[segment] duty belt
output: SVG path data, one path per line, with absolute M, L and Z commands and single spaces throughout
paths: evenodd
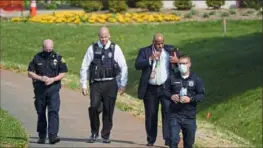
M 98 79 L 93 79 L 96 81 L 102 81 L 113 80 L 115 78 L 102 78 Z

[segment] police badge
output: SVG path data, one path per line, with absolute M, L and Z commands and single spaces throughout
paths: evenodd
M 112 56 L 112 52 L 109 52 L 108 55 L 109 58 L 113 57 Z
M 57 59 L 54 59 L 53 62 L 53 63 L 56 67 L 57 63 Z
M 194 86 L 194 81 L 192 80 L 191 79 L 188 83 L 189 86 L 192 87 Z

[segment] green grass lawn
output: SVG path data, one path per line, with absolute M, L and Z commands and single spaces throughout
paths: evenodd
M 137 98 L 137 88 L 140 75 L 140 72 L 135 70 L 134 64 L 139 48 L 150 45 L 152 37 L 155 32 L 161 32 L 165 34 L 165 43 L 175 45 L 180 48 L 181 52 L 189 54 L 192 58 L 192 64 L 193 70 L 199 74 L 204 81 L 206 89 L 206 99 L 198 108 L 199 113 L 197 118 L 204 119 L 207 112 L 211 112 L 210 122 L 225 129 L 229 130 L 240 136 L 245 138 L 255 145 L 262 143 L 261 126 L 262 122 L 261 117 L 261 93 L 262 71 L 261 34 L 261 20 L 252 20 L 248 21 L 228 21 L 227 35 L 223 35 L 223 28 L 221 21 L 201 22 L 188 22 L 171 24 L 127 25 L 113 25 L 109 26 L 111 32 L 112 40 L 120 45 L 126 57 L 129 69 L 129 78 L 127 94 Z M 61 53 L 64 57 L 69 67 L 69 72 L 74 80 L 69 84 L 74 88 L 79 88 L 78 79 L 81 63 L 86 50 L 91 43 L 97 41 L 98 25 L 82 25 L 78 26 L 72 25 L 56 25 L 16 23 L 11 23 L 7 22 L 2 24 L 2 46 L 3 50 L 2 54 L 1 63 L 14 67 L 22 64 L 22 68 L 26 68 L 33 55 L 41 49 L 41 44 L 43 39 L 50 38 L 54 40 L 55 44 L 55 50 Z M 119 106 L 121 108 L 129 108 L 129 106 Z M 142 105 L 138 105 L 142 111 Z
M 16 119 L 10 116 L 7 111 L 3 110 L 0 107 L 0 133 L 1 131 L 0 138 L 0 147 L 14 147 L 25 148 L 23 147 L 27 146 L 28 140 L 28 138 L 24 128 L 23 128 L 21 123 Z

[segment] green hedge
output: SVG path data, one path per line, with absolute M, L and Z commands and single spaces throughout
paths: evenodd
M 206 0 L 206 3 L 208 7 L 212 7 L 213 9 L 217 9 L 221 8 L 221 5 L 222 7 L 225 3 L 225 0 Z
M 192 0 L 175 0 L 174 2 L 174 6 L 179 10 L 187 10 L 191 9 L 194 5 L 192 4 Z
M 114 13 L 118 12 L 122 12 L 127 10 L 128 8 L 128 7 L 126 3 L 126 1 L 120 0 L 119 1 L 115 0 L 108 0 L 108 9 L 109 11 Z
M 262 7 L 261 2 L 260 4 L 260 0 L 241 0 L 241 7 L 252 8 L 258 10 Z
M 163 7 L 163 3 L 162 0 L 156 0 L 152 1 L 144 0 L 137 0 L 136 2 L 136 6 L 137 8 L 148 9 L 150 11 L 161 11 L 159 10 Z
M 80 5 L 84 10 L 86 12 L 98 11 L 102 9 L 103 7 L 102 1 L 101 0 L 97 0 L 95 1 L 82 1 L 80 4 Z

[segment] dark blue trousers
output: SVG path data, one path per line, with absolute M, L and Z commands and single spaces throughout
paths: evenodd
M 171 131 L 170 132 L 171 136 L 170 137 L 171 139 L 170 148 L 178 148 L 178 145 L 180 141 L 180 137 L 179 136 L 180 130 L 182 130 L 183 138 L 183 142 L 184 148 L 193 148 L 193 143 L 194 145 L 195 140 L 196 124 L 196 119 L 188 119 L 172 115 L 171 114 L 170 123 L 170 127 Z
M 35 91 L 35 100 L 34 102 L 35 108 L 37 112 L 38 117 L 37 124 L 37 131 L 39 135 L 39 138 L 46 138 L 47 134 L 47 127 L 48 129 L 48 137 L 51 139 L 56 138 L 59 130 L 59 116 L 60 102 L 60 98 L 59 91 L 54 91 L 51 93 L 44 93 L 46 92 L 39 90 L 41 91 Z M 48 110 L 48 123 L 47 125 L 46 111 L 46 107 Z

